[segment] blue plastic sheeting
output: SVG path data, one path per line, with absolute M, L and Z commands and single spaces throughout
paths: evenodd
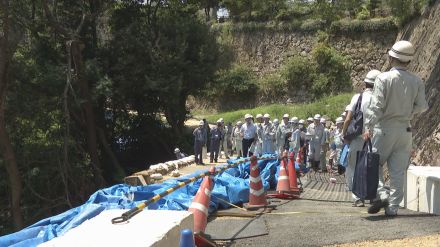
M 165 181 L 161 184 L 154 184 L 146 186 L 129 186 L 124 184 L 120 184 L 100 190 L 94 193 L 85 204 L 67 211 L 63 213 L 40 221 L 18 232 L 7 235 L 0 238 L 0 246 L 12 246 L 16 247 L 27 246 L 35 246 L 42 243 L 62 235 L 71 229 L 81 224 L 85 221 L 92 218 L 105 210 L 112 209 L 130 209 L 142 202 L 149 199 L 155 195 L 160 193 L 182 181 L 201 173 L 203 171 L 199 171 L 192 174 L 175 179 Z M 248 162 L 229 169 L 215 177 L 215 183 L 208 211 L 212 212 L 219 208 L 227 208 L 229 205 L 217 199 L 220 198 L 235 204 L 240 204 L 248 201 L 249 193 L 249 170 L 250 164 Z M 147 209 L 156 210 L 187 210 L 203 179 L 199 180 L 175 191 L 169 195 L 155 203 L 150 205 Z M 276 185 L 275 174 L 279 165 L 279 160 L 267 160 L 258 162 L 263 183 L 265 189 L 274 188 Z M 272 155 L 265 155 L 262 157 L 275 157 Z

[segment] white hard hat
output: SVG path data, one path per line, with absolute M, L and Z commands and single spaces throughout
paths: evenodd
M 248 119 L 254 117 L 250 114 L 245 114 L 245 119 Z
M 278 119 L 274 119 L 273 122 L 274 124 L 278 124 L 279 122 L 279 120 Z
M 313 118 L 311 117 L 310 116 L 307 120 L 307 121 L 312 122 L 313 122 Z
M 409 62 L 413 57 L 415 52 L 415 48 L 414 47 L 409 41 L 402 40 L 397 42 L 396 42 L 389 51 L 388 53 L 390 56 L 395 58 L 403 62 Z
M 292 123 L 298 123 L 299 119 L 297 117 L 293 117 L 291 120 Z
M 336 124 L 343 123 L 344 122 L 342 117 L 338 117 L 337 119 L 336 117 Z
M 270 116 L 267 112 L 265 115 L 264 113 L 264 118 L 270 118 Z
M 199 126 L 203 126 L 204 125 L 204 121 L 202 119 L 199 123 Z
M 298 123 L 300 124 L 304 124 L 305 122 L 305 120 L 304 119 L 300 119 Z
M 289 114 L 285 114 L 284 113 L 283 118 L 289 118 Z
M 238 125 L 242 125 L 242 123 L 243 122 L 239 121 L 235 124 Z
M 320 114 L 316 114 L 314 117 L 314 120 L 320 120 L 321 119 L 321 115 Z
M 322 123 L 326 123 L 326 119 L 325 118 L 321 118 L 320 121 Z
M 364 80 L 364 82 L 372 84 L 374 84 L 374 82 L 376 78 L 380 73 L 381 75 L 381 71 L 377 70 L 372 70 L 368 72 Z
M 223 120 L 219 119 L 218 118 L 217 123 L 222 123 L 222 121 Z
M 218 120 L 222 123 L 224 123 L 224 120 L 225 119 L 221 118 Z
M 179 148 L 175 148 L 174 152 L 176 153 L 180 152 Z
M 257 120 L 259 118 L 263 118 L 263 115 L 261 114 L 257 114 L 256 116 Z

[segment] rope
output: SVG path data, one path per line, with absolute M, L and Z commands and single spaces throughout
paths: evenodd
M 185 181 L 181 182 L 174 186 L 168 189 L 161 193 L 154 196 L 148 200 L 139 204 L 135 207 L 128 211 L 124 213 L 120 216 L 112 219 L 111 222 L 114 224 L 122 223 L 128 220 L 140 212 L 146 207 L 153 203 L 170 194 L 180 188 L 181 188 L 206 176 L 213 176 L 221 173 L 228 169 L 250 161 L 250 158 L 246 158 L 244 159 L 235 161 L 225 166 L 220 167 L 216 171 L 212 172 L 206 171 Z M 268 158 L 257 158 L 257 160 L 274 160 L 278 158 L 273 157 Z

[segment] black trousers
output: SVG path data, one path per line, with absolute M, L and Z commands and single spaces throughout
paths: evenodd
M 243 147 L 242 153 L 243 151 L 243 157 L 247 157 L 248 155 L 248 151 L 251 155 L 253 153 L 249 152 L 249 149 L 253 142 L 254 142 L 254 138 L 251 139 L 243 139 L 242 144 L 242 149 Z
M 202 154 L 202 149 L 203 143 L 200 141 L 195 141 L 194 145 L 195 161 L 196 164 L 203 163 Z

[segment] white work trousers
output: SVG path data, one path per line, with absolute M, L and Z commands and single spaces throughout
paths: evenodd
M 361 151 L 363 147 L 364 141 L 362 137 L 363 136 L 358 136 L 350 142 L 349 147 L 348 158 L 348 162 L 345 174 L 346 179 L 347 189 L 352 192 L 353 181 L 356 164 L 356 161 L 357 151 Z M 355 201 L 359 199 L 358 197 L 353 194 L 352 193 L 352 197 Z
M 380 172 L 380 180 L 378 190 L 378 195 L 380 199 L 389 201 L 389 206 L 398 210 L 399 205 L 403 198 L 405 175 L 409 165 L 411 148 L 412 148 L 412 133 L 407 131 L 405 128 L 399 127 L 401 128 L 375 128 L 373 137 L 372 139 L 373 151 L 376 152 L 380 155 L 380 165 L 383 166 L 386 162 L 390 178 L 390 187 L 389 189 L 384 186 L 382 172 Z
M 312 139 L 309 143 L 309 150 L 308 157 L 309 161 L 320 161 L 321 153 L 321 143 L 317 140 Z

